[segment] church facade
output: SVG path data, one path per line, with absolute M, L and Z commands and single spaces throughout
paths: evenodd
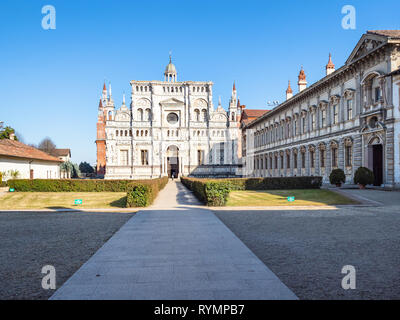
M 171 59 L 164 72 L 164 81 L 131 81 L 131 103 L 127 107 L 124 96 L 121 108 L 115 108 L 110 85 L 109 90 L 104 86 L 98 109 L 97 134 L 97 173 L 107 179 L 147 179 L 167 176 L 171 177 L 188 176 L 209 177 L 227 177 L 240 176 L 241 141 L 239 123 L 240 107 L 235 86 L 233 88 L 228 111 L 224 110 L 220 102 L 216 110 L 213 105 L 213 82 L 191 81 L 178 82 L 176 68 Z
M 344 169 L 347 183 L 353 183 L 354 173 L 361 166 L 370 168 L 374 173 L 376 186 L 400 187 L 400 30 L 369 31 L 363 35 L 343 67 L 336 70 L 330 55 L 326 70 L 326 76 L 308 87 L 305 72 L 302 67 L 298 79 L 298 93 L 294 95 L 290 83 L 286 92 L 287 100 L 244 127 L 242 145 L 246 146 L 245 155 L 245 177 L 322 176 L 324 183 L 329 183 L 329 175 L 334 168 Z

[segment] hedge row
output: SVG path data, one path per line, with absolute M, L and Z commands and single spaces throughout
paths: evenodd
M 145 207 L 153 203 L 154 200 L 158 194 L 160 190 L 162 190 L 168 182 L 168 177 L 163 177 L 163 178 L 151 180 L 153 182 L 149 184 L 139 184 L 133 187 L 132 190 L 128 191 L 127 196 L 126 207 Z
M 182 183 L 190 189 L 200 201 L 209 206 L 225 206 L 230 191 L 239 190 L 274 190 L 297 189 L 319 189 L 322 184 L 322 177 L 283 177 L 261 178 L 249 178 L 245 179 L 241 178 L 231 179 L 202 179 L 181 177 Z
M 22 179 L 8 180 L 8 186 L 18 192 L 127 192 L 132 190 L 136 185 L 150 185 L 154 183 L 162 183 L 158 181 L 165 181 L 166 184 L 168 179 L 160 178 L 161 179 L 143 180 L 103 180 L 99 179 L 97 180 L 93 179 L 88 180 L 70 179 Z
M 168 182 L 168 177 L 163 177 L 163 178 L 148 180 L 66 180 L 36 179 L 30 180 L 26 179 L 14 180 L 8 180 L 9 187 L 21 192 L 127 192 L 127 196 L 126 207 L 142 207 L 150 205 L 156 197 L 159 191 L 163 189 Z

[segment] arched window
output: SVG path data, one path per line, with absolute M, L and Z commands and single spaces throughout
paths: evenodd
M 112 111 L 109 111 L 108 114 L 108 120 L 112 120 Z
M 352 167 L 353 155 L 353 143 L 351 139 L 352 138 L 347 138 L 344 140 L 345 154 L 345 166 L 348 167 Z
M 143 121 L 143 109 L 139 108 L 138 111 L 138 119 L 136 120 L 140 121 Z
M 207 110 L 205 109 L 202 110 L 203 121 L 206 122 L 208 117 L 207 116 Z
M 195 121 L 199 122 L 200 120 L 200 111 L 197 109 L 194 110 L 195 114 Z
M 152 119 L 151 115 L 151 111 L 148 107 L 145 111 L 145 117 L 146 121 L 151 121 Z
M 330 145 L 331 147 L 331 152 L 332 168 L 337 168 L 338 166 L 338 144 L 334 141 L 332 141 Z
M 116 131 L 116 136 L 118 136 L 118 132 L 119 133 L 117 129 Z
M 320 162 L 320 166 L 321 168 L 325 168 L 326 149 L 326 148 L 325 144 L 321 143 L 319 146 L 319 152 Z

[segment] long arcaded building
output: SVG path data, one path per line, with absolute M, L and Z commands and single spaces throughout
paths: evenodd
M 374 171 L 376 186 L 400 187 L 400 104 L 399 100 L 400 82 L 400 30 L 378 30 L 368 32 L 362 36 L 344 65 L 336 70 L 331 57 L 326 67 L 326 76 L 307 88 L 306 74 L 302 67 L 298 79 L 298 93 L 294 95 L 290 83 L 286 92 L 287 100 L 257 119 L 245 125 L 242 144 L 246 151 L 245 176 L 267 177 L 322 175 L 325 183 L 329 183 L 329 175 L 333 168 L 340 168 L 345 171 L 347 183 L 352 183 L 356 169 L 362 165 Z

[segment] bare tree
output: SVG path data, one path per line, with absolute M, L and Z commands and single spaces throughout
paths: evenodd
M 38 148 L 39 149 L 47 153 L 51 153 L 56 147 L 55 143 L 48 137 L 46 137 L 39 143 Z

